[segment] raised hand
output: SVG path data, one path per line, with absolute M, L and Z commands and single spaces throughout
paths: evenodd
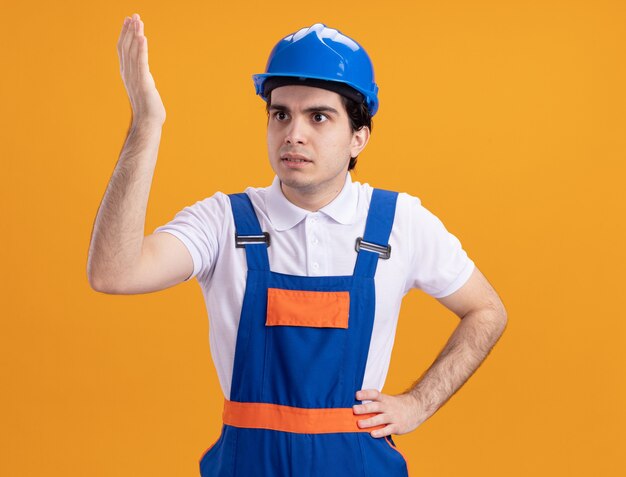
M 130 100 L 133 113 L 133 125 L 142 122 L 155 123 L 161 125 L 165 122 L 166 115 L 164 105 L 156 88 L 154 80 L 149 70 L 148 59 L 148 43 L 144 33 L 144 25 L 138 13 L 134 13 L 131 18 L 126 17 L 118 40 L 117 47 L 120 63 L 121 75 Z

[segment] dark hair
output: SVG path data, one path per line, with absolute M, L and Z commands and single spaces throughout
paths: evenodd
M 366 125 L 372 132 L 373 122 L 372 117 L 365 103 L 359 103 L 345 96 L 340 95 L 351 125 L 352 132 L 356 132 Z M 355 168 L 358 156 L 351 157 L 348 169 L 349 171 Z M 271 105 L 271 91 L 270 90 L 267 95 L 266 110 L 269 118 L 269 108 Z

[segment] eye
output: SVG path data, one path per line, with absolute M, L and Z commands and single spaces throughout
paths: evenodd
M 327 116 L 321 113 L 314 113 L 313 117 L 315 122 L 323 122 L 327 120 L 328 120 Z M 319 120 L 318 119 L 318 118 L 324 118 Z
M 286 113 L 283 111 L 276 111 L 278 112 L 274 113 L 274 117 L 279 121 L 281 121 L 286 117 Z

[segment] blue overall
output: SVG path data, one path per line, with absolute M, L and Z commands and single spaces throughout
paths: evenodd
M 245 244 L 248 273 L 236 344 L 230 401 L 242 403 L 268 403 L 299 408 L 349 408 L 360 403 L 355 394 L 362 387 L 374 320 L 375 306 L 375 288 L 374 279 L 380 254 L 359 248 L 353 275 L 312 277 L 281 274 L 270 270 L 266 243 Z M 350 477 L 408 476 L 407 463 L 389 436 L 375 439 L 368 431 L 313 433 L 288 432 L 263 428 L 238 427 L 224 423 L 219 438 L 203 455 L 199 462 L 201 477 Z M 349 293 L 348 328 L 293 326 L 266 326 L 268 289 Z M 387 247 L 394 219 L 397 193 L 374 188 L 362 241 Z M 238 236 L 262 236 L 262 230 L 248 196 L 243 193 L 229 196 Z

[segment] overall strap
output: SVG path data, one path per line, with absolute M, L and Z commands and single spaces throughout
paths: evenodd
M 391 248 L 388 243 L 394 220 L 397 198 L 399 193 L 380 189 L 374 189 L 372 193 L 365 229 L 364 236 L 357 239 L 356 247 L 358 254 L 354 271 L 354 276 L 369 277 L 374 277 L 379 259 L 386 259 L 390 258 L 391 252 Z
M 249 270 L 269 270 L 269 261 L 267 252 L 267 248 L 270 244 L 270 235 L 266 232 L 262 232 L 259 222 L 249 197 L 246 193 L 229 194 L 236 229 L 235 238 L 235 247 L 244 247 L 246 252 L 247 265 Z

